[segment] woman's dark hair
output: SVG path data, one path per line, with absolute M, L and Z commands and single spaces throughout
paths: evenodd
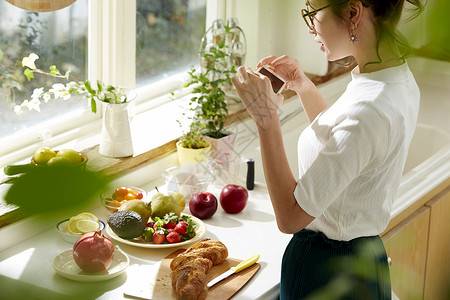
M 420 0 L 343 0 L 328 0 L 329 4 L 331 4 L 331 8 L 338 17 L 346 21 L 343 14 L 345 8 L 350 1 L 360 1 L 363 6 L 371 8 L 374 14 L 377 38 L 377 53 L 379 61 L 373 63 L 380 63 L 381 59 L 378 48 L 383 37 L 387 37 L 396 43 L 399 49 L 401 56 L 400 58 L 405 59 L 411 52 L 411 48 L 405 37 L 398 31 L 397 26 L 400 20 L 403 10 L 405 2 L 412 4 L 414 13 L 408 19 L 408 20 L 412 19 L 418 15 L 423 11 L 424 7 Z

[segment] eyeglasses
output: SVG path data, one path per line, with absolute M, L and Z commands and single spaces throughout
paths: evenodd
M 315 30 L 314 21 L 314 19 L 317 13 L 322 10 L 331 6 L 331 4 L 329 4 L 321 8 L 311 11 L 310 11 L 306 9 L 302 9 L 301 12 L 303 18 L 308 27 L 313 31 Z

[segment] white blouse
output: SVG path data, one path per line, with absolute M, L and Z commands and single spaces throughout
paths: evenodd
M 303 131 L 298 140 L 299 176 L 294 195 L 301 208 L 315 218 L 306 228 L 315 231 L 321 231 L 330 239 L 347 241 L 358 237 L 377 235 L 384 231 L 390 219 L 390 213 L 393 199 L 397 192 L 405 163 L 409 146 L 415 129 L 419 107 L 420 91 L 406 62 L 402 65 L 370 73 L 356 73 L 352 70 L 352 80 L 343 94 L 333 105 L 318 115 L 312 123 Z

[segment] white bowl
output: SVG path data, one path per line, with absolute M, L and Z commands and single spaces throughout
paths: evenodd
M 63 231 L 64 226 L 69 220 L 70 219 L 66 219 L 61 221 L 56 225 L 56 228 L 59 233 L 65 241 L 72 243 L 74 243 L 83 235 L 81 234 L 71 234 L 68 232 Z M 105 223 L 99 219 L 100 227 L 98 230 L 103 230 L 105 227 Z

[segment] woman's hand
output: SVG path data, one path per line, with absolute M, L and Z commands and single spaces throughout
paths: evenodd
M 287 82 L 285 89 L 289 89 L 299 93 L 302 86 L 308 79 L 304 73 L 300 65 L 299 61 L 290 57 L 286 56 L 276 57 L 278 56 L 270 56 L 265 58 L 264 58 L 257 64 L 257 68 L 267 65 L 272 68 L 272 70 L 286 80 Z
M 301 68 L 298 60 L 285 56 L 278 57 L 276 56 L 270 56 L 261 60 L 257 65 L 257 67 L 268 65 L 274 72 L 288 81 L 286 87 L 286 88 L 294 91 L 299 97 L 302 103 L 302 106 L 310 122 L 314 120 L 320 112 L 324 111 L 327 107 L 327 104 L 314 84 L 305 74 Z
M 283 95 L 278 95 L 273 92 L 270 81 L 267 77 L 260 74 L 248 68 L 242 66 L 238 68 L 236 76 L 232 77 L 232 82 L 242 101 L 249 113 L 256 122 L 258 126 L 262 127 L 262 128 L 270 123 L 270 121 L 278 120 L 278 110 L 284 99 Z

